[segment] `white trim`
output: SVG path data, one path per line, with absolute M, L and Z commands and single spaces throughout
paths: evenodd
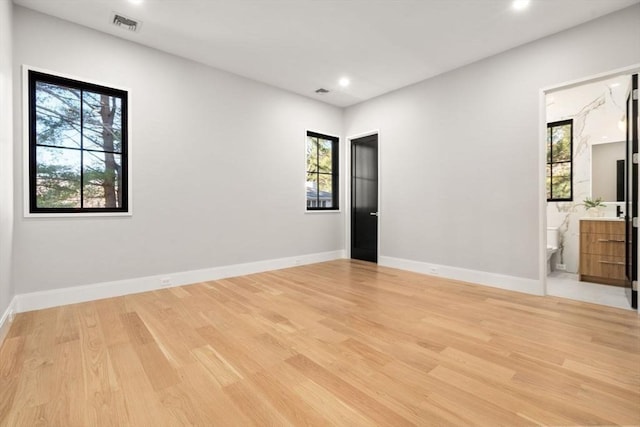
M 19 313 L 58 306 L 156 290 L 164 288 L 245 275 L 315 263 L 345 258 L 344 250 L 333 251 L 239 264 L 196 270 L 163 274 L 159 275 L 80 286 L 16 295 L 15 299 L 15 311 Z M 170 277 L 171 285 L 163 285 L 162 280 Z
M 378 209 L 377 234 L 377 256 L 379 261 L 381 249 L 381 221 L 382 211 L 381 206 L 382 202 L 381 183 L 382 177 L 381 135 L 379 128 L 346 137 L 345 154 L 345 183 L 344 187 L 345 199 L 345 252 L 347 258 L 351 258 L 351 212 L 352 208 L 351 203 L 351 161 L 352 141 L 361 138 L 373 135 L 377 135 L 378 151 Z
M 5 311 L 0 318 L 0 347 L 5 339 L 12 323 L 15 315 L 16 310 L 16 303 L 17 299 L 14 297 Z
M 541 88 L 539 92 L 539 137 L 538 141 L 539 149 L 539 216 L 539 266 L 540 286 L 546 296 L 547 294 L 546 250 L 547 205 L 546 198 L 546 131 L 547 133 L 546 124 L 546 95 L 556 91 L 586 84 L 620 75 L 640 73 L 640 63 L 636 64 L 561 83 Z M 638 268 L 640 269 L 640 254 L 639 252 Z
M 307 133 L 310 132 L 320 134 L 338 139 L 338 188 L 341 189 L 341 181 L 343 181 L 343 176 L 342 178 L 341 173 L 343 162 L 343 157 L 341 153 L 343 137 L 327 132 L 325 132 L 309 129 L 305 129 L 304 137 L 303 154 L 304 177 L 303 181 L 304 185 L 303 208 L 305 214 L 321 214 L 342 213 L 342 205 L 341 200 L 342 194 L 338 193 L 338 209 L 316 210 L 308 210 L 306 204 L 306 178 L 307 174 L 306 163 L 307 160 L 306 153 Z
M 22 173 L 23 181 L 23 190 L 22 194 L 23 202 L 23 217 L 31 219 L 34 218 L 67 218 L 90 217 L 129 217 L 133 215 L 132 176 L 132 129 L 131 111 L 132 99 L 132 92 L 129 88 L 119 85 L 98 81 L 23 64 L 22 67 L 22 121 L 23 169 Z M 128 101 L 127 130 L 128 135 L 127 150 L 128 212 L 93 212 L 71 213 L 31 213 L 29 203 L 29 127 L 29 88 L 28 71 L 34 71 L 88 83 L 122 90 L 127 92 Z
M 577 86 L 585 85 L 589 83 L 614 77 L 625 74 L 634 74 L 640 71 L 640 63 L 635 64 L 620 68 L 615 69 L 576 79 L 571 80 L 541 88 L 544 93 L 550 93 L 558 90 L 562 90 Z M 545 112 L 546 114 L 546 107 Z
M 537 279 L 529 279 L 501 274 L 447 266 L 384 256 L 379 256 L 379 265 L 434 276 L 434 268 L 438 273 L 436 277 L 443 277 L 449 279 L 467 282 L 475 284 L 536 295 L 544 295 L 544 290 Z
M 538 181 L 539 193 L 539 230 L 539 246 L 538 251 L 539 253 L 538 272 L 540 279 L 540 285 L 545 296 L 547 293 L 547 282 L 546 278 L 547 272 L 546 260 L 547 242 L 547 212 L 546 189 L 546 140 L 547 136 L 546 117 L 546 95 L 545 91 L 541 89 L 539 93 L 539 115 L 540 119 L 539 128 L 539 177 Z
M 306 210 L 306 208 L 304 214 L 338 214 L 342 212 L 342 210 L 341 209 L 331 210 Z M 306 202 L 306 197 L 305 200 Z

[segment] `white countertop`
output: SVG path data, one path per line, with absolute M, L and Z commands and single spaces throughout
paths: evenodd
M 580 218 L 580 220 L 597 221 L 624 221 L 624 219 L 622 219 L 615 217 L 582 217 L 584 218 Z

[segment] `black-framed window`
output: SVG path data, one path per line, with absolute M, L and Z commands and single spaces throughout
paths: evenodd
M 546 148 L 547 154 L 546 177 L 546 187 L 547 201 L 573 201 L 573 187 L 572 183 L 573 169 L 572 140 L 573 142 L 573 120 L 565 120 L 547 124 L 547 139 Z
M 128 128 L 127 124 L 128 96 L 127 91 L 107 87 L 30 70 L 28 74 L 29 127 L 29 211 L 33 213 L 128 212 Z
M 339 169 L 339 138 L 308 131 L 306 141 L 306 204 L 307 210 L 335 210 L 339 209 L 339 177 L 338 173 Z

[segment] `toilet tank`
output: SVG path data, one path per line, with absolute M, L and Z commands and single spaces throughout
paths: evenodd
M 547 227 L 547 247 L 556 248 L 558 248 L 559 232 L 558 228 L 556 227 Z

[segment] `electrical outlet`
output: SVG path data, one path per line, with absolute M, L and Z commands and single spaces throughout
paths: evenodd
M 566 265 L 564 264 L 556 264 L 556 270 L 566 271 Z
M 439 273 L 438 267 L 432 266 L 430 267 L 429 268 L 429 273 L 433 275 L 438 275 Z
M 167 287 L 172 286 L 172 279 L 169 277 L 164 277 L 160 279 L 160 282 L 163 287 Z

